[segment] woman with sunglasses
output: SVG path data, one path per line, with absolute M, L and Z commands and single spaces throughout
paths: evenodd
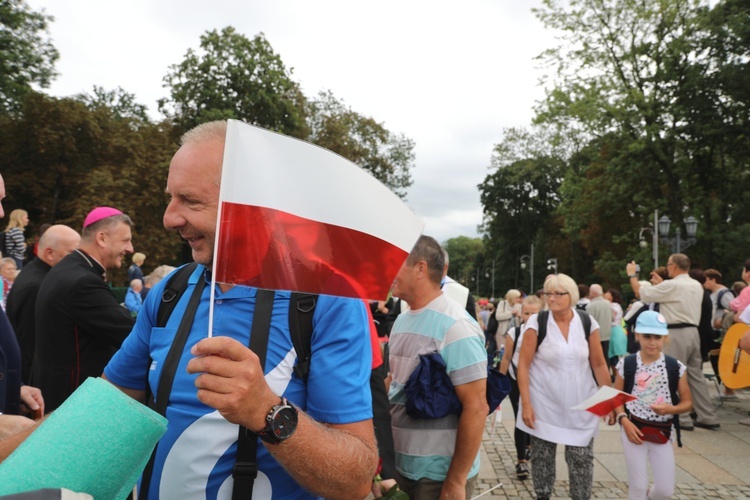
M 577 500 L 590 498 L 593 480 L 593 439 L 598 429 L 598 417 L 585 411 L 569 409 L 592 396 L 597 390 L 597 385 L 611 385 L 607 362 L 602 351 L 598 323 L 591 317 L 588 336 L 584 324 L 585 312 L 575 311 L 574 306 L 579 300 L 578 286 L 573 279 L 563 274 L 547 277 L 544 286 L 544 294 L 549 312 L 546 316 L 546 334 L 539 343 L 539 315 L 533 315 L 528 320 L 520 350 L 517 378 L 521 400 L 521 408 L 516 425 L 531 435 L 531 472 L 537 499 L 551 498 L 555 477 L 555 456 L 557 444 L 565 444 L 565 458 L 569 469 L 570 497 Z M 614 414 L 611 414 L 609 424 L 614 424 Z

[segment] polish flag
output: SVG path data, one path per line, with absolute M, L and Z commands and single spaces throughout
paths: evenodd
M 638 398 L 632 395 L 608 386 L 602 386 L 596 393 L 581 403 L 570 408 L 574 410 L 586 410 L 598 416 L 602 417 L 608 414 L 616 408 L 630 401 L 636 400 Z
M 395 276 L 422 232 L 424 224 L 398 196 L 360 167 L 338 155 L 315 145 L 233 120 L 229 120 L 223 161 L 214 274 L 217 282 L 245 285 L 266 289 L 295 291 L 376 300 L 386 299 Z

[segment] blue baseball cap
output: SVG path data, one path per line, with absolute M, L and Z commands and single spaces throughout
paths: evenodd
M 667 323 L 663 315 L 662 315 L 657 312 L 648 310 L 642 313 L 637 317 L 635 331 L 636 333 L 643 334 L 668 335 Z

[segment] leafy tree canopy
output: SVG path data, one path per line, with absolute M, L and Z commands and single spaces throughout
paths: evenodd
M 159 101 L 159 109 L 176 122 L 183 131 L 199 124 L 213 120 L 234 118 L 292 136 L 303 138 L 307 135 L 307 125 L 305 119 L 305 97 L 278 55 L 273 50 L 262 33 L 250 39 L 239 33 L 232 26 L 207 32 L 200 38 L 200 50 L 188 49 L 183 62 L 171 66 L 168 74 L 164 78 L 164 86 L 170 90 L 170 97 Z
M 20 107 L 23 96 L 31 90 L 33 84 L 46 89 L 56 75 L 54 64 L 60 55 L 47 37 L 48 24 L 54 19 L 43 11 L 39 12 L 33 11 L 24 0 L 0 0 L 0 113 L 16 112 Z
M 740 237 L 736 229 L 748 223 L 748 165 L 749 105 L 747 60 L 750 53 L 750 4 L 737 0 L 723 0 L 710 4 L 700 0 L 546 0 L 535 12 L 546 27 L 559 33 L 559 44 L 539 56 L 549 72 L 543 81 L 547 94 L 536 108 L 534 140 L 520 141 L 521 134 L 510 132 L 494 150 L 491 173 L 480 188 L 485 209 L 484 237 L 503 253 L 512 254 L 516 235 L 528 236 L 546 256 L 558 258 L 559 269 L 585 281 L 595 279 L 607 285 L 617 285 L 624 280 L 624 261 L 637 258 L 646 263 L 651 249 L 639 249 L 637 238 L 641 228 L 650 222 L 654 209 L 671 218 L 674 227 L 691 214 L 699 220 L 698 243 L 689 250 L 695 265 L 726 270 L 745 258 L 738 249 L 750 243 L 750 236 Z M 553 160 L 559 186 L 552 188 L 554 210 L 545 213 L 545 225 L 533 220 L 518 220 L 510 208 L 539 202 L 532 184 L 536 170 Z M 560 145 L 553 155 L 543 148 L 518 147 L 536 142 Z M 661 245 L 662 263 L 670 246 Z M 515 228 L 501 219 L 509 217 L 517 224 Z M 506 158 L 508 149 L 516 156 Z
M 406 194 L 406 190 L 412 183 L 410 172 L 415 157 L 413 152 L 414 142 L 404 136 L 391 133 L 380 123 L 369 117 L 365 117 L 353 111 L 329 92 L 320 92 L 317 99 L 310 101 L 308 114 L 311 132 L 309 140 L 344 157 L 361 166 L 403 199 Z

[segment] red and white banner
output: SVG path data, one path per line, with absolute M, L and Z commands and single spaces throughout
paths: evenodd
M 275 290 L 285 290 L 378 300 L 386 298 L 396 274 L 423 230 L 424 224 L 393 192 L 357 165 L 336 154 L 312 144 L 229 119 L 223 162 L 215 268 L 215 281 Z
M 632 395 L 608 386 L 602 386 L 596 393 L 581 403 L 571 408 L 574 410 L 586 410 L 598 416 L 604 416 L 608 414 L 616 408 L 630 401 L 636 400 L 638 398 Z

